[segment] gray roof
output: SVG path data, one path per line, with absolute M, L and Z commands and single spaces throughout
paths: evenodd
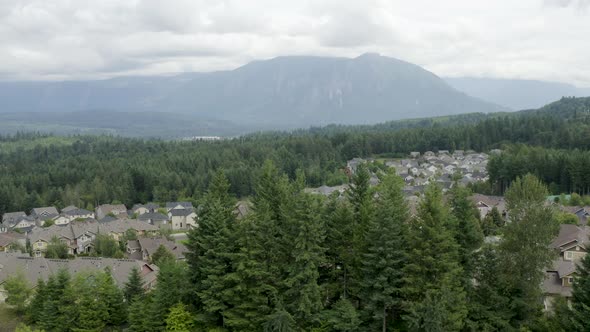
M 95 272 L 110 267 L 114 279 L 121 288 L 127 280 L 134 266 L 139 268 L 145 283 L 152 283 L 156 280 L 158 269 L 155 265 L 151 265 L 141 261 L 125 259 L 101 258 L 81 257 L 71 260 L 64 260 L 28 257 L 22 254 L 12 253 L 0 253 L 0 284 L 4 282 L 6 278 L 22 272 L 31 286 L 35 285 L 39 279 L 47 280 L 49 276 L 64 268 L 73 274 L 80 272 Z
M 64 207 L 61 211 L 63 213 L 68 212 L 70 211 L 79 209 L 79 208 L 73 205 L 69 205 L 71 206 Z
M 168 216 L 162 214 L 157 212 L 150 212 L 138 216 L 138 220 L 145 221 L 153 220 L 160 221 L 168 220 Z M 182 211 L 184 210 L 179 210 Z
M 171 216 L 187 216 L 194 212 L 193 211 L 188 209 L 172 209 L 170 212 Z
M 83 209 L 72 209 L 74 210 L 69 210 L 65 212 L 61 212 L 65 215 L 72 216 L 81 216 L 93 214 L 93 212 Z
M 588 237 L 589 229 L 584 226 L 579 226 L 571 224 L 561 224 L 559 233 L 557 237 L 553 240 L 550 246 L 555 249 L 563 250 L 569 248 L 573 245 L 578 245 L 584 247 L 588 244 L 589 240 L 589 235 Z
M 17 212 L 12 212 L 3 214 L 2 221 L 3 223 L 8 222 L 15 222 L 17 218 L 18 219 L 22 217 L 26 217 L 27 216 L 25 212 L 21 211 Z
M 563 287 L 562 282 L 558 274 L 558 272 L 554 271 L 547 271 L 542 285 L 543 292 L 546 294 L 566 296 L 564 297 L 570 297 L 572 293 L 572 287 L 564 286 Z
M 55 216 L 59 214 L 58 210 L 56 208 L 51 206 L 52 207 L 47 207 L 33 208 L 31 214 L 40 217 L 44 217 Z
M 142 251 L 150 255 L 151 255 L 162 245 L 175 255 L 176 259 L 184 259 L 184 253 L 188 251 L 186 247 L 182 244 L 178 243 L 161 238 L 139 238 L 138 241 Z
M 172 209 L 179 205 L 183 207 L 185 209 L 193 209 L 193 206 L 191 202 L 167 202 L 166 204 L 166 208 L 168 209 Z

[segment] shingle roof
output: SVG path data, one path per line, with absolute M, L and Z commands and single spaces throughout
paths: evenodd
M 187 248 L 182 244 L 176 243 L 176 242 L 161 238 L 138 238 L 139 245 L 143 251 L 150 255 L 151 255 L 162 245 L 175 255 L 177 259 L 184 259 L 184 253 L 187 252 Z
M 168 209 L 172 209 L 179 205 L 181 206 L 185 209 L 193 209 L 193 206 L 191 202 L 167 202 L 166 204 L 166 208 Z
M 16 221 L 16 219 L 27 216 L 25 212 L 21 211 L 17 212 L 12 212 L 3 214 L 2 221 L 3 223 L 8 222 L 12 222 Z
M 58 215 L 59 213 L 56 208 L 51 206 L 52 207 L 46 207 L 34 208 L 32 209 L 32 213 L 33 215 L 46 217 Z
M 194 212 L 192 210 L 184 209 L 172 209 L 170 212 L 171 216 L 187 216 L 189 215 Z
M 134 266 L 143 271 L 142 276 L 145 283 L 152 283 L 156 278 L 159 269 L 154 265 L 150 265 L 140 261 L 125 259 L 99 258 L 81 257 L 71 260 L 63 260 L 39 258 L 34 258 L 14 253 L 0 253 L 0 285 L 7 277 L 16 275 L 21 271 L 31 286 L 35 285 L 38 279 L 47 280 L 49 276 L 64 268 L 68 270 L 72 274 L 85 271 L 103 271 L 106 267 L 110 267 L 113 278 L 121 288 L 127 280 Z M 147 265 L 146 269 L 141 268 Z
M 150 212 L 138 216 L 138 220 L 145 221 L 152 220 L 161 221 L 168 220 L 168 216 L 164 215 L 160 213 L 154 212 Z

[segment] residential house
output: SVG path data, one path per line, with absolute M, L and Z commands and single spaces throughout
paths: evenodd
M 0 253 L 0 302 L 4 301 L 6 297 L 3 285 L 7 278 L 22 273 L 24 278 L 31 287 L 35 287 L 39 279 L 46 281 L 50 276 L 55 274 L 63 268 L 73 274 L 81 272 L 93 272 L 104 271 L 108 266 L 114 280 L 119 287 L 123 288 L 129 277 L 133 268 L 139 269 L 143 282 L 143 286 L 146 291 L 151 289 L 155 286 L 159 270 L 157 266 L 142 261 L 127 259 L 101 258 L 89 257 L 80 257 L 70 260 L 48 259 L 40 257 L 31 257 L 18 253 Z
M 191 209 L 173 209 L 169 212 L 170 224 L 172 230 L 187 230 L 191 228 L 198 227 L 197 216 L 195 212 Z
M 21 211 L 17 212 L 3 213 L 2 222 L 4 224 L 10 224 L 14 225 L 18 219 L 25 217 L 27 217 L 27 215 L 25 212 Z
M 347 167 L 346 165 L 345 171 L 348 176 L 351 176 L 356 173 L 356 171 L 359 165 L 362 164 L 366 163 L 367 162 L 363 159 L 361 158 L 353 158 L 353 159 L 347 162 Z
M 117 218 L 124 218 L 128 217 L 127 210 L 127 208 L 122 204 L 110 205 L 112 204 L 105 204 L 98 206 L 96 209 L 96 218 L 98 219 L 102 219 L 106 217 L 107 215 L 111 214 Z
M 331 186 L 329 186 L 324 185 L 317 188 L 306 188 L 303 190 L 307 193 L 324 195 L 325 196 L 330 196 L 332 193 L 337 192 L 340 194 L 344 193 L 348 187 L 348 185 L 344 185 L 329 187 Z
M 75 241 L 74 236 L 69 225 L 53 225 L 46 228 L 36 228 L 29 233 L 27 237 L 32 249 L 33 255 L 36 257 L 42 257 L 47 250 L 48 246 L 55 237 L 62 243 L 66 244 L 68 248 L 68 254 L 72 255 L 76 254 L 77 247 Z
M 450 154 L 451 153 L 447 150 L 439 150 L 438 152 L 438 156 L 440 157 L 444 155 L 449 156 Z
M 134 230 L 138 236 L 154 236 L 158 231 L 158 227 L 139 220 L 133 219 L 121 219 L 116 221 L 108 222 L 99 222 L 99 231 L 103 234 L 107 234 L 111 236 L 118 241 L 123 237 L 128 230 Z
M 565 297 L 569 302 L 572 292 L 572 287 L 576 274 L 576 265 L 587 253 L 586 247 L 590 243 L 589 238 L 590 229 L 586 226 L 580 226 L 568 224 L 561 224 L 559 235 L 553 241 L 550 246 L 553 249 L 558 253 L 558 257 L 553 263 L 545 272 L 545 277 L 542 286 L 544 297 L 543 301 L 545 310 L 552 311 L 554 301 L 558 297 Z
M 133 214 L 137 214 L 138 216 L 149 213 L 153 213 L 157 212 L 160 207 L 158 204 L 152 203 L 148 203 L 146 204 L 136 204 L 132 207 L 131 211 Z
M 151 262 L 153 253 L 155 253 L 161 245 L 171 252 L 175 256 L 177 260 L 185 260 L 185 254 L 188 250 L 184 245 L 162 238 L 140 238 L 137 240 L 130 240 L 127 244 L 127 253 L 129 258 Z
M 503 217 L 506 217 L 506 204 L 504 198 L 501 196 L 493 196 L 478 194 L 474 194 L 476 195 L 471 196 L 471 199 L 475 204 L 480 213 L 480 219 L 482 219 L 495 207 L 501 213 Z
M 8 252 L 14 250 L 14 246 L 19 246 L 23 248 L 26 246 L 26 240 L 24 235 L 19 233 L 13 232 L 8 233 L 0 233 L 0 252 Z
M 59 214 L 58 210 L 54 207 L 43 207 L 39 208 L 33 208 L 31 212 L 31 216 L 38 220 L 46 220 L 55 218 Z
M 590 207 L 570 206 L 560 206 L 560 209 L 564 212 L 573 214 L 577 216 L 579 221 L 580 226 L 581 225 L 587 225 L 588 221 L 588 217 L 590 217 Z
M 95 216 L 94 212 L 84 209 L 74 209 L 72 210 L 66 211 L 62 211 L 62 215 L 66 216 L 71 221 L 73 221 L 77 219 L 84 219 L 95 218 Z
M 417 152 L 413 151 L 415 152 L 410 152 L 410 157 L 415 159 L 420 157 L 420 152 Z
M 139 220 L 158 227 L 160 228 L 164 226 L 169 224 L 169 217 L 166 215 L 156 212 L 147 212 L 149 213 L 144 213 L 139 215 L 137 219 Z

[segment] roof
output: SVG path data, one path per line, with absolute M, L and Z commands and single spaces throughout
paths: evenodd
M 562 282 L 557 272 L 553 271 L 547 271 L 542 285 L 543 292 L 546 294 L 558 295 L 568 297 L 570 297 L 572 293 L 572 287 L 564 286 L 563 287 Z
M 54 207 L 50 206 L 51 207 L 47 207 L 33 208 L 32 210 L 32 214 L 36 216 L 41 216 L 45 217 L 54 216 L 59 214 L 58 210 Z
M 142 251 L 149 255 L 151 255 L 162 245 L 167 249 L 174 254 L 177 259 L 184 259 L 184 253 L 188 251 L 186 247 L 182 244 L 177 243 L 163 238 L 139 238 L 138 241 Z
M 157 212 L 149 212 L 138 216 L 138 220 L 145 221 L 152 220 L 161 221 L 168 220 L 168 216 L 165 215 Z M 182 211 L 184 210 L 179 210 Z
M 155 203 L 146 203 L 145 205 L 143 204 L 135 204 L 131 209 L 134 213 L 137 209 L 141 208 L 145 208 L 149 210 L 156 210 L 160 208 L 160 205 Z
M 589 240 L 588 234 L 589 230 L 587 227 L 570 224 L 561 224 L 558 236 L 554 239 L 550 245 L 551 248 L 563 250 L 569 248 L 573 245 L 585 246 L 588 244 Z
M 180 206 L 185 209 L 193 209 L 193 206 L 191 202 L 167 202 L 166 204 L 166 208 L 168 209 L 172 209 L 178 206 Z
M 189 215 L 194 212 L 193 211 L 188 209 L 172 209 L 170 212 L 171 216 L 182 216 L 184 217 Z
M 0 285 L 8 277 L 16 275 L 21 271 L 29 283 L 33 286 L 40 279 L 47 280 L 49 276 L 64 268 L 72 274 L 85 271 L 92 272 L 101 271 L 108 267 L 110 267 L 113 278 L 121 288 L 127 280 L 133 268 L 136 267 L 142 271 L 142 277 L 145 283 L 150 283 L 156 280 L 158 269 L 155 265 L 148 264 L 141 261 L 126 259 L 79 257 L 72 260 L 65 260 L 28 257 L 22 254 L 14 253 L 0 253 Z
M 104 223 L 100 223 L 99 230 L 103 233 L 123 233 L 128 230 L 131 229 L 138 231 L 155 231 L 159 228 L 146 222 L 134 219 L 121 219 L 116 221 Z
M 127 211 L 127 209 L 125 205 L 121 204 L 117 204 L 113 205 L 109 204 L 102 204 L 104 205 L 100 205 L 97 209 L 97 211 L 101 211 L 105 214 L 111 213 L 111 212 L 115 211 L 121 213 L 126 213 Z
M 79 209 L 79 208 L 73 205 L 68 205 L 70 206 L 65 207 L 60 211 L 63 213 L 68 212 L 70 211 Z
M 72 216 L 79 216 L 90 215 L 94 213 L 90 211 L 85 209 L 73 209 L 63 212 L 63 211 L 61 212 L 65 215 Z
M 14 232 L 10 232 L 12 233 L 0 233 L 0 247 L 5 247 L 17 241 L 22 240 L 26 237 L 25 236 L 21 234 Z
M 8 222 L 12 222 L 16 221 L 16 219 L 27 216 L 25 212 L 21 211 L 17 211 L 19 212 L 12 212 L 3 214 L 2 221 L 3 223 Z

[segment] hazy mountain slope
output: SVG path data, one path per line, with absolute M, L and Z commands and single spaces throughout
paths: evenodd
M 189 113 L 203 118 L 229 121 L 248 126 L 281 127 L 297 127 L 330 123 L 353 124 L 374 123 L 398 119 L 478 112 L 491 112 L 504 110 L 497 106 L 469 96 L 452 88 L 437 76 L 415 65 L 402 61 L 373 54 L 367 54 L 353 59 L 320 57 L 281 57 L 264 61 L 256 61 L 231 71 L 183 74 L 174 76 L 120 78 L 95 81 L 42 82 L 0 82 L 0 112 L 67 112 L 84 110 L 139 111 Z
M 517 110 L 538 108 L 551 102 L 559 99 L 563 96 L 576 96 L 581 97 L 590 95 L 590 89 L 584 89 L 578 88 L 572 85 L 562 83 L 527 80 L 494 79 L 482 78 L 472 78 L 465 77 L 461 78 L 444 78 L 448 83 L 456 89 L 464 92 L 469 95 L 476 97 Z

